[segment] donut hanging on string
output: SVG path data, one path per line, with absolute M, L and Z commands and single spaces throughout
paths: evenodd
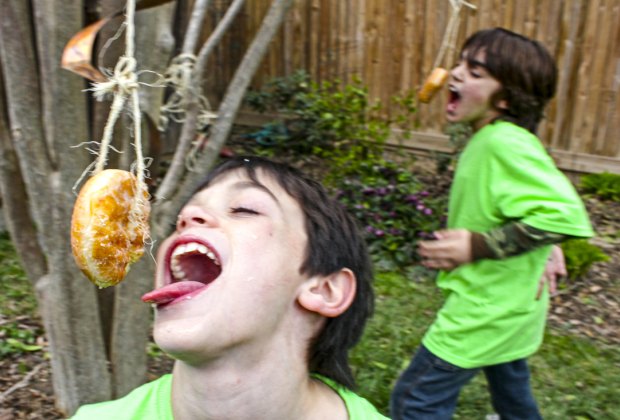
M 143 255 L 145 246 L 149 239 L 149 222 L 150 206 L 148 189 L 145 182 L 145 167 L 142 152 L 137 77 L 135 71 L 136 64 L 133 54 L 135 0 L 128 0 L 126 15 L 126 53 L 119 60 L 111 77 L 107 81 L 95 83 L 93 89 L 95 97 L 99 99 L 111 93 L 114 97 L 93 171 L 90 177 L 80 190 L 73 209 L 71 225 L 71 245 L 74 258 L 78 266 L 90 281 L 101 288 L 117 285 L 124 279 L 131 265 Z M 128 100 L 130 105 L 133 122 L 133 133 L 136 158 L 135 173 L 118 169 L 104 169 L 115 123 Z
M 71 240 L 72 252 L 79 268 L 94 284 L 101 288 L 116 285 L 124 279 L 131 265 L 143 255 L 146 242 L 149 236 L 148 220 L 150 209 L 147 190 L 138 183 L 138 179 L 131 172 L 115 169 L 106 169 L 91 177 L 84 185 L 80 191 L 73 210 L 71 229 Z
M 444 86 L 448 79 L 449 75 L 449 71 L 445 68 L 442 65 L 448 47 L 454 48 L 454 43 L 458 34 L 459 18 L 459 14 L 462 7 L 466 6 L 474 10 L 477 7 L 463 0 L 450 0 L 452 11 L 442 42 L 441 46 L 434 63 L 433 69 L 429 75 L 425 80 L 421 88 L 418 92 L 418 98 L 421 103 L 429 103 L 437 92 Z

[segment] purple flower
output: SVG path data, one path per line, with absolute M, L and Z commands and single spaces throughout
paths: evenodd
M 375 235 L 378 237 L 382 237 L 386 234 L 385 233 L 384 231 L 380 229 L 376 229 L 375 231 Z
M 425 215 L 429 215 L 433 214 L 433 213 L 432 209 L 428 208 L 425 208 L 423 211 L 423 212 Z

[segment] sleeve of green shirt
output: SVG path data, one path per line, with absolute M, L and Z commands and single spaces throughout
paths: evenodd
M 474 261 L 481 259 L 504 259 L 508 257 L 524 253 L 541 246 L 552 244 L 556 244 L 571 238 L 571 236 L 542 230 L 533 227 L 519 221 L 514 221 L 503 226 L 484 233 L 472 232 L 471 245 L 472 243 L 472 257 Z

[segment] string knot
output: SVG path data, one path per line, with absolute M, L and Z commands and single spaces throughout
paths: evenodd
M 138 78 L 135 71 L 136 67 L 136 60 L 132 57 L 122 56 L 119 59 L 114 69 L 113 75 L 105 82 L 95 83 L 92 89 L 95 97 L 99 100 L 103 99 L 107 94 L 117 94 L 123 96 L 129 96 L 134 90 L 138 89 Z

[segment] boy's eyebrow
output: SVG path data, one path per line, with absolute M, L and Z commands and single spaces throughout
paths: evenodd
M 249 181 L 240 181 L 232 185 L 233 190 L 256 189 L 257 189 L 266 193 L 280 206 L 280 203 L 278 199 L 268 188 L 261 184 L 255 182 Z
M 474 59 L 469 59 L 467 60 L 470 66 L 475 67 L 481 67 L 485 69 L 486 70 L 488 70 L 488 68 L 486 64 L 478 60 Z

